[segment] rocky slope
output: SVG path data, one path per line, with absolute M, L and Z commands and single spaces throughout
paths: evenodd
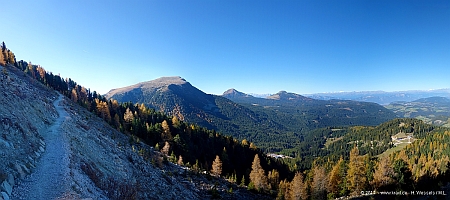
M 1 193 L 0 198 L 8 199 L 12 192 L 12 188 L 19 179 L 23 178 L 32 171 L 45 148 L 45 143 L 42 134 L 56 119 L 57 113 L 52 103 L 56 98 L 56 93 L 39 84 L 14 67 L 4 67 L 0 66 L 0 163 L 0 175 Z

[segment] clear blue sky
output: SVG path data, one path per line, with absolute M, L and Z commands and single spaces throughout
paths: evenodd
M 130 1 L 116 0 L 62 1 L 58 0 L 26 1 L 2 1 L 0 37 L 15 54 L 17 58 L 39 64 L 49 71 L 71 78 L 86 87 L 104 94 L 111 89 L 154 79 L 163 76 L 181 76 L 193 85 L 207 93 L 220 94 L 230 87 L 248 93 L 275 93 L 281 90 L 303 94 L 322 92 L 383 90 L 387 91 L 450 88 L 450 1 L 437 1 L 345 0 L 341 1 L 299 0 L 294 1 L 280 0 L 229 0 L 179 1 L 165 0 L 156 1 L 148 0 Z

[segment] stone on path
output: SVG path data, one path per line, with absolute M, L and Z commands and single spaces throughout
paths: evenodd
M 12 191 L 12 188 L 10 184 L 5 180 L 5 182 L 4 180 L 0 187 L 1 191 L 5 192 L 9 195 L 11 195 Z

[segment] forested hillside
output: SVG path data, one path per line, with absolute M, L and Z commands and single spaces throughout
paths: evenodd
M 179 118 L 190 123 L 195 123 L 241 140 L 245 139 L 254 143 L 266 152 L 279 152 L 283 149 L 295 148 L 295 143 L 311 130 L 333 126 L 372 125 L 377 125 L 395 117 L 392 112 L 377 104 L 351 101 L 323 101 L 311 99 L 297 94 L 282 92 L 276 94 L 266 99 L 256 98 L 231 89 L 222 96 L 209 95 L 196 88 L 180 77 L 164 77 L 158 79 L 122 88 L 111 90 L 105 97 L 123 102 L 143 103 L 147 106 Z
M 299 125 L 297 129 L 301 128 L 311 130 L 317 128 L 321 128 L 333 126 L 343 126 L 366 125 L 370 126 L 377 125 L 392 119 L 395 118 L 395 114 L 380 105 L 373 103 L 342 100 L 328 100 L 326 101 L 313 99 L 296 94 L 282 91 L 266 98 L 257 98 L 250 96 L 232 96 L 225 94 L 224 96 L 253 110 L 258 110 L 262 112 L 272 112 L 278 115 L 275 119 L 282 121 L 288 118 L 294 119 L 298 122 L 305 125 L 305 127 Z M 293 124 L 284 122 L 283 124 Z
M 447 144 L 450 140 L 450 131 L 444 127 L 433 126 L 416 119 L 394 119 L 376 126 L 339 126 L 329 127 L 312 125 L 315 129 L 304 134 L 294 134 L 283 136 L 287 141 L 290 137 L 298 139 L 279 150 L 296 158 L 275 159 L 268 157 L 257 148 L 255 144 L 246 140 L 241 141 L 231 136 L 225 136 L 216 131 L 183 121 L 177 115 L 169 116 L 157 111 L 142 104 L 120 103 L 116 100 L 108 100 L 104 97 L 81 86 L 69 78 L 65 79 L 46 71 L 40 66 L 11 59 L 12 52 L 3 45 L 2 52 L 3 59 L 2 66 L 13 67 L 23 70 L 24 76 L 28 76 L 61 93 L 104 120 L 110 126 L 126 135 L 130 144 L 137 144 L 142 141 L 152 146 L 163 154 L 163 158 L 154 156 L 146 149 L 141 148 L 133 149 L 146 161 L 158 166 L 168 161 L 185 166 L 194 171 L 204 171 L 216 176 L 226 177 L 232 183 L 236 183 L 253 191 L 267 194 L 276 199 L 327 199 L 345 196 L 359 196 L 366 191 L 399 191 L 408 192 L 412 190 L 439 190 L 448 183 L 450 149 Z M 325 104 L 340 108 L 346 117 L 351 115 L 346 111 L 368 112 L 372 104 L 358 104 L 351 108 L 354 102 L 338 101 L 330 101 Z M 392 136 L 404 137 L 398 134 L 415 137 L 409 144 L 391 154 L 381 155 L 388 150 L 392 150 Z M 277 106 L 266 110 L 258 113 L 275 124 L 281 115 Z M 233 102 L 236 108 L 249 109 L 254 106 L 258 109 L 267 109 L 261 105 L 252 105 L 240 106 Z M 339 112 L 328 110 L 330 116 L 335 113 L 337 119 L 343 116 Z M 218 197 L 216 189 L 211 187 L 211 197 Z M 283 94 L 279 94 L 273 101 L 278 102 L 283 99 Z M 79 126 L 86 130 L 91 127 L 81 124 Z M 296 126 L 295 121 L 289 121 L 292 127 Z M 286 101 L 290 102 L 294 97 L 290 96 Z M 301 107 L 297 101 L 291 104 Z M 373 197 L 382 199 L 387 196 L 378 196 Z M 278 120 L 290 118 L 286 113 L 285 117 Z M 311 101 L 306 98 L 301 101 Z

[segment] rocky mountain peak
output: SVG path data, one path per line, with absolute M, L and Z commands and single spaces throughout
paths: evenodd
M 231 98 L 242 97 L 247 97 L 252 96 L 247 94 L 246 94 L 242 92 L 235 90 L 237 89 L 232 88 L 230 89 L 229 89 L 222 94 L 223 97 Z
M 188 83 L 185 79 L 179 76 L 172 76 L 168 77 L 163 77 L 150 81 L 141 83 L 144 84 L 162 85 L 172 85 L 170 84 L 178 85 L 182 85 Z
M 282 100 L 310 100 L 310 98 L 294 93 L 290 93 L 285 91 L 281 91 L 273 95 L 267 97 L 267 99 Z
M 168 88 L 168 86 L 172 85 L 176 85 L 180 86 L 185 85 L 191 85 L 185 79 L 179 76 L 171 76 L 169 77 L 162 77 L 154 80 L 138 83 L 134 85 L 113 89 L 108 92 L 105 96 L 107 97 L 105 98 L 110 98 L 116 94 L 120 94 L 131 91 L 135 89 L 148 90 L 162 89 L 164 90 Z

